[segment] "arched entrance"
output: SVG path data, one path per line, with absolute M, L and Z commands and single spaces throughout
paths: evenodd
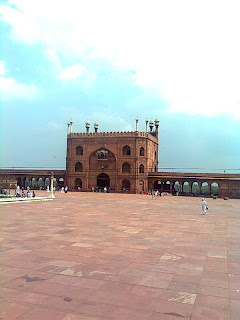
M 122 182 L 122 190 L 125 191 L 130 191 L 130 181 L 126 179 L 125 178 Z
M 210 194 L 213 194 L 215 196 L 219 195 L 219 187 L 218 183 L 214 182 L 210 185 Z
M 154 182 L 154 185 L 153 189 L 156 190 L 161 190 L 161 181 L 159 180 Z
M 80 190 L 82 187 L 82 180 L 80 178 L 76 178 L 75 180 L 74 187 L 76 190 Z
M 110 179 L 108 175 L 104 173 L 103 173 L 99 175 L 98 174 L 97 181 L 97 186 L 98 188 L 102 188 L 106 187 L 109 188 L 110 186 Z
M 210 191 L 209 188 L 209 186 L 207 182 L 203 182 L 201 185 L 200 189 L 201 195 L 208 195 Z
M 57 188 L 62 188 L 64 185 L 64 179 L 63 178 L 59 178 L 58 181 L 57 186 L 59 187 Z

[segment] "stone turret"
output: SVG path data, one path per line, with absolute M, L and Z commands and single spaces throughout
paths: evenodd
M 153 132 L 154 122 L 155 121 L 151 120 L 149 122 L 150 132 Z
M 98 129 L 98 123 L 96 122 L 95 121 L 94 126 L 95 133 L 97 133 Z
M 89 133 L 90 125 L 90 121 L 86 121 L 85 125 L 86 129 L 86 133 Z

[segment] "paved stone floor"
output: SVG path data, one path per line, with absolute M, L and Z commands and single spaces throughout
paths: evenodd
M 91 320 L 96 319 L 165 320 L 240 320 L 240 200 L 208 199 L 209 210 L 206 216 L 201 214 L 201 198 L 163 197 L 153 200 L 148 195 L 138 195 L 91 193 L 56 193 L 56 200 L 44 202 L 4 204 L 0 206 L 1 245 L 0 310 L 0 319 L 39 320 Z

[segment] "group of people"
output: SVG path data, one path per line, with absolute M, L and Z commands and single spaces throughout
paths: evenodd
M 25 197 L 29 198 L 36 197 L 35 192 L 30 190 L 30 189 L 31 188 L 27 187 L 27 191 L 25 194 L 23 186 L 21 190 L 20 188 L 19 184 L 16 189 L 16 197 L 20 197 L 24 198 Z M 21 194 L 20 192 L 21 191 Z
M 68 191 L 68 186 L 64 186 L 66 187 L 62 187 L 60 191 L 62 193 L 67 193 Z
M 151 191 L 152 199 L 157 199 L 158 195 L 159 196 L 161 197 L 161 192 L 158 190 L 154 191 L 154 190 Z

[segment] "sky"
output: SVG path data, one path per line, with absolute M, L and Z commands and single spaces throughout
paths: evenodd
M 135 118 L 139 117 L 139 130 L 145 131 L 145 119 L 154 120 L 157 116 L 160 121 L 159 134 L 159 169 L 165 171 L 190 171 L 240 173 L 240 44 L 239 39 L 240 21 L 239 16 L 240 6 L 239 1 L 227 0 L 167 0 L 120 0 L 70 0 L 66 1 L 48 0 L 0 0 L 0 27 L 1 31 L 0 46 L 0 167 L 24 167 L 65 168 L 67 121 L 73 119 L 73 132 L 84 132 L 87 119 L 91 122 L 91 131 L 96 120 L 99 124 L 99 131 L 135 131 Z

